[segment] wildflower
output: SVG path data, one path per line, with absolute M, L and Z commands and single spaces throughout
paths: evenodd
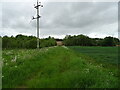
M 113 76 L 114 74 L 111 72 L 108 73 Z
M 14 67 L 17 68 L 17 66 Z
M 100 66 L 98 65 L 95 67 L 100 68 Z
M 6 67 L 8 64 L 9 63 L 5 63 Z
M 4 77 L 3 75 L 2 78 Z
M 10 61 L 12 62 L 16 62 L 17 58 L 15 55 L 15 58 Z
M 111 73 L 112 76 L 115 74 Z

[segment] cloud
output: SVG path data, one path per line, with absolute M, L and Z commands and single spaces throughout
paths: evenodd
M 65 34 L 83 34 L 97 33 L 101 34 L 105 33 L 109 35 L 109 32 L 113 33 L 116 32 L 117 28 L 117 19 L 118 21 L 117 14 L 117 3 L 95 3 L 97 4 L 91 3 L 85 3 L 81 2 L 83 3 L 58 3 L 50 4 L 52 3 L 47 4 L 47 7 L 42 10 L 43 12 L 42 11 L 43 18 L 41 20 L 41 24 L 42 22 L 41 28 L 45 29 L 42 31 L 45 33 L 51 34 L 54 33 L 58 35 Z M 44 12 L 48 11 L 47 14 Z M 53 10 L 52 11 L 52 12 L 49 11 Z M 52 6 L 51 8 L 49 7 Z M 50 15 L 49 17 L 47 16 Z M 105 28 L 100 28 L 103 27 Z M 48 26 L 48 30 L 47 28 Z M 109 30 L 108 28 L 109 26 Z M 52 10 L 49 10 L 50 9 Z
M 76 34 L 80 34 L 93 35 L 94 38 L 94 35 L 92 34 L 100 34 L 97 36 L 102 36 L 103 38 L 102 34 L 109 35 L 110 35 L 117 32 L 118 14 L 118 6 L 117 2 L 95 2 L 97 3 L 89 2 L 43 2 L 44 6 L 40 11 L 42 17 L 40 21 L 40 35 L 41 37 L 45 37 L 50 35 L 52 36 L 64 38 L 62 37 L 69 34 L 73 35 Z M 31 17 L 32 16 L 34 16 L 36 12 L 36 11 L 33 7 L 33 3 L 31 2 L 27 3 L 9 2 L 10 3 L 6 2 L 8 3 L 3 3 L 3 21 L 3 27 L 8 29 L 3 32 L 12 35 L 8 32 L 12 32 L 9 30 L 12 30 L 13 34 L 24 33 L 29 34 L 36 35 L 36 22 L 35 20 L 31 22 L 30 23 Z

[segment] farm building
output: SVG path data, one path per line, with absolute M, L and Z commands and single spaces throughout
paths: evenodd
M 116 46 L 120 46 L 120 45 L 116 45 Z
M 57 46 L 62 46 L 63 44 L 64 46 L 63 41 L 62 39 L 55 39 L 57 44 Z
M 63 44 L 63 42 L 61 41 L 55 41 L 57 42 L 57 46 L 62 46 Z

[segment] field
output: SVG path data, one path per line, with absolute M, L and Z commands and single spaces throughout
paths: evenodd
M 2 54 L 3 62 L 3 73 L 2 77 L 3 81 L 3 88 L 117 88 L 118 86 L 118 71 L 116 65 L 117 53 L 116 48 L 112 47 L 101 47 L 97 48 L 93 47 L 66 47 L 62 46 L 60 47 L 56 47 L 44 48 L 39 50 L 33 49 L 29 50 L 25 49 L 9 50 L 3 50 Z
M 75 46 L 73 47 L 68 47 L 72 49 L 74 49 L 72 50 L 79 52 L 77 53 L 82 53 L 83 54 L 91 57 L 99 62 L 102 62 L 108 64 L 109 63 L 110 64 L 117 65 L 118 63 L 118 47 L 83 47 Z

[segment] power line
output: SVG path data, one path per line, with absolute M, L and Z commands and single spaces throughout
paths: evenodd
M 33 15 L 32 20 L 37 19 L 37 49 L 39 49 L 39 18 L 41 18 L 41 16 L 39 14 L 39 7 L 43 7 L 43 5 L 41 4 L 42 3 L 37 0 L 37 5 L 34 4 L 34 8 L 36 8 L 37 12 L 37 17 L 34 17 Z

